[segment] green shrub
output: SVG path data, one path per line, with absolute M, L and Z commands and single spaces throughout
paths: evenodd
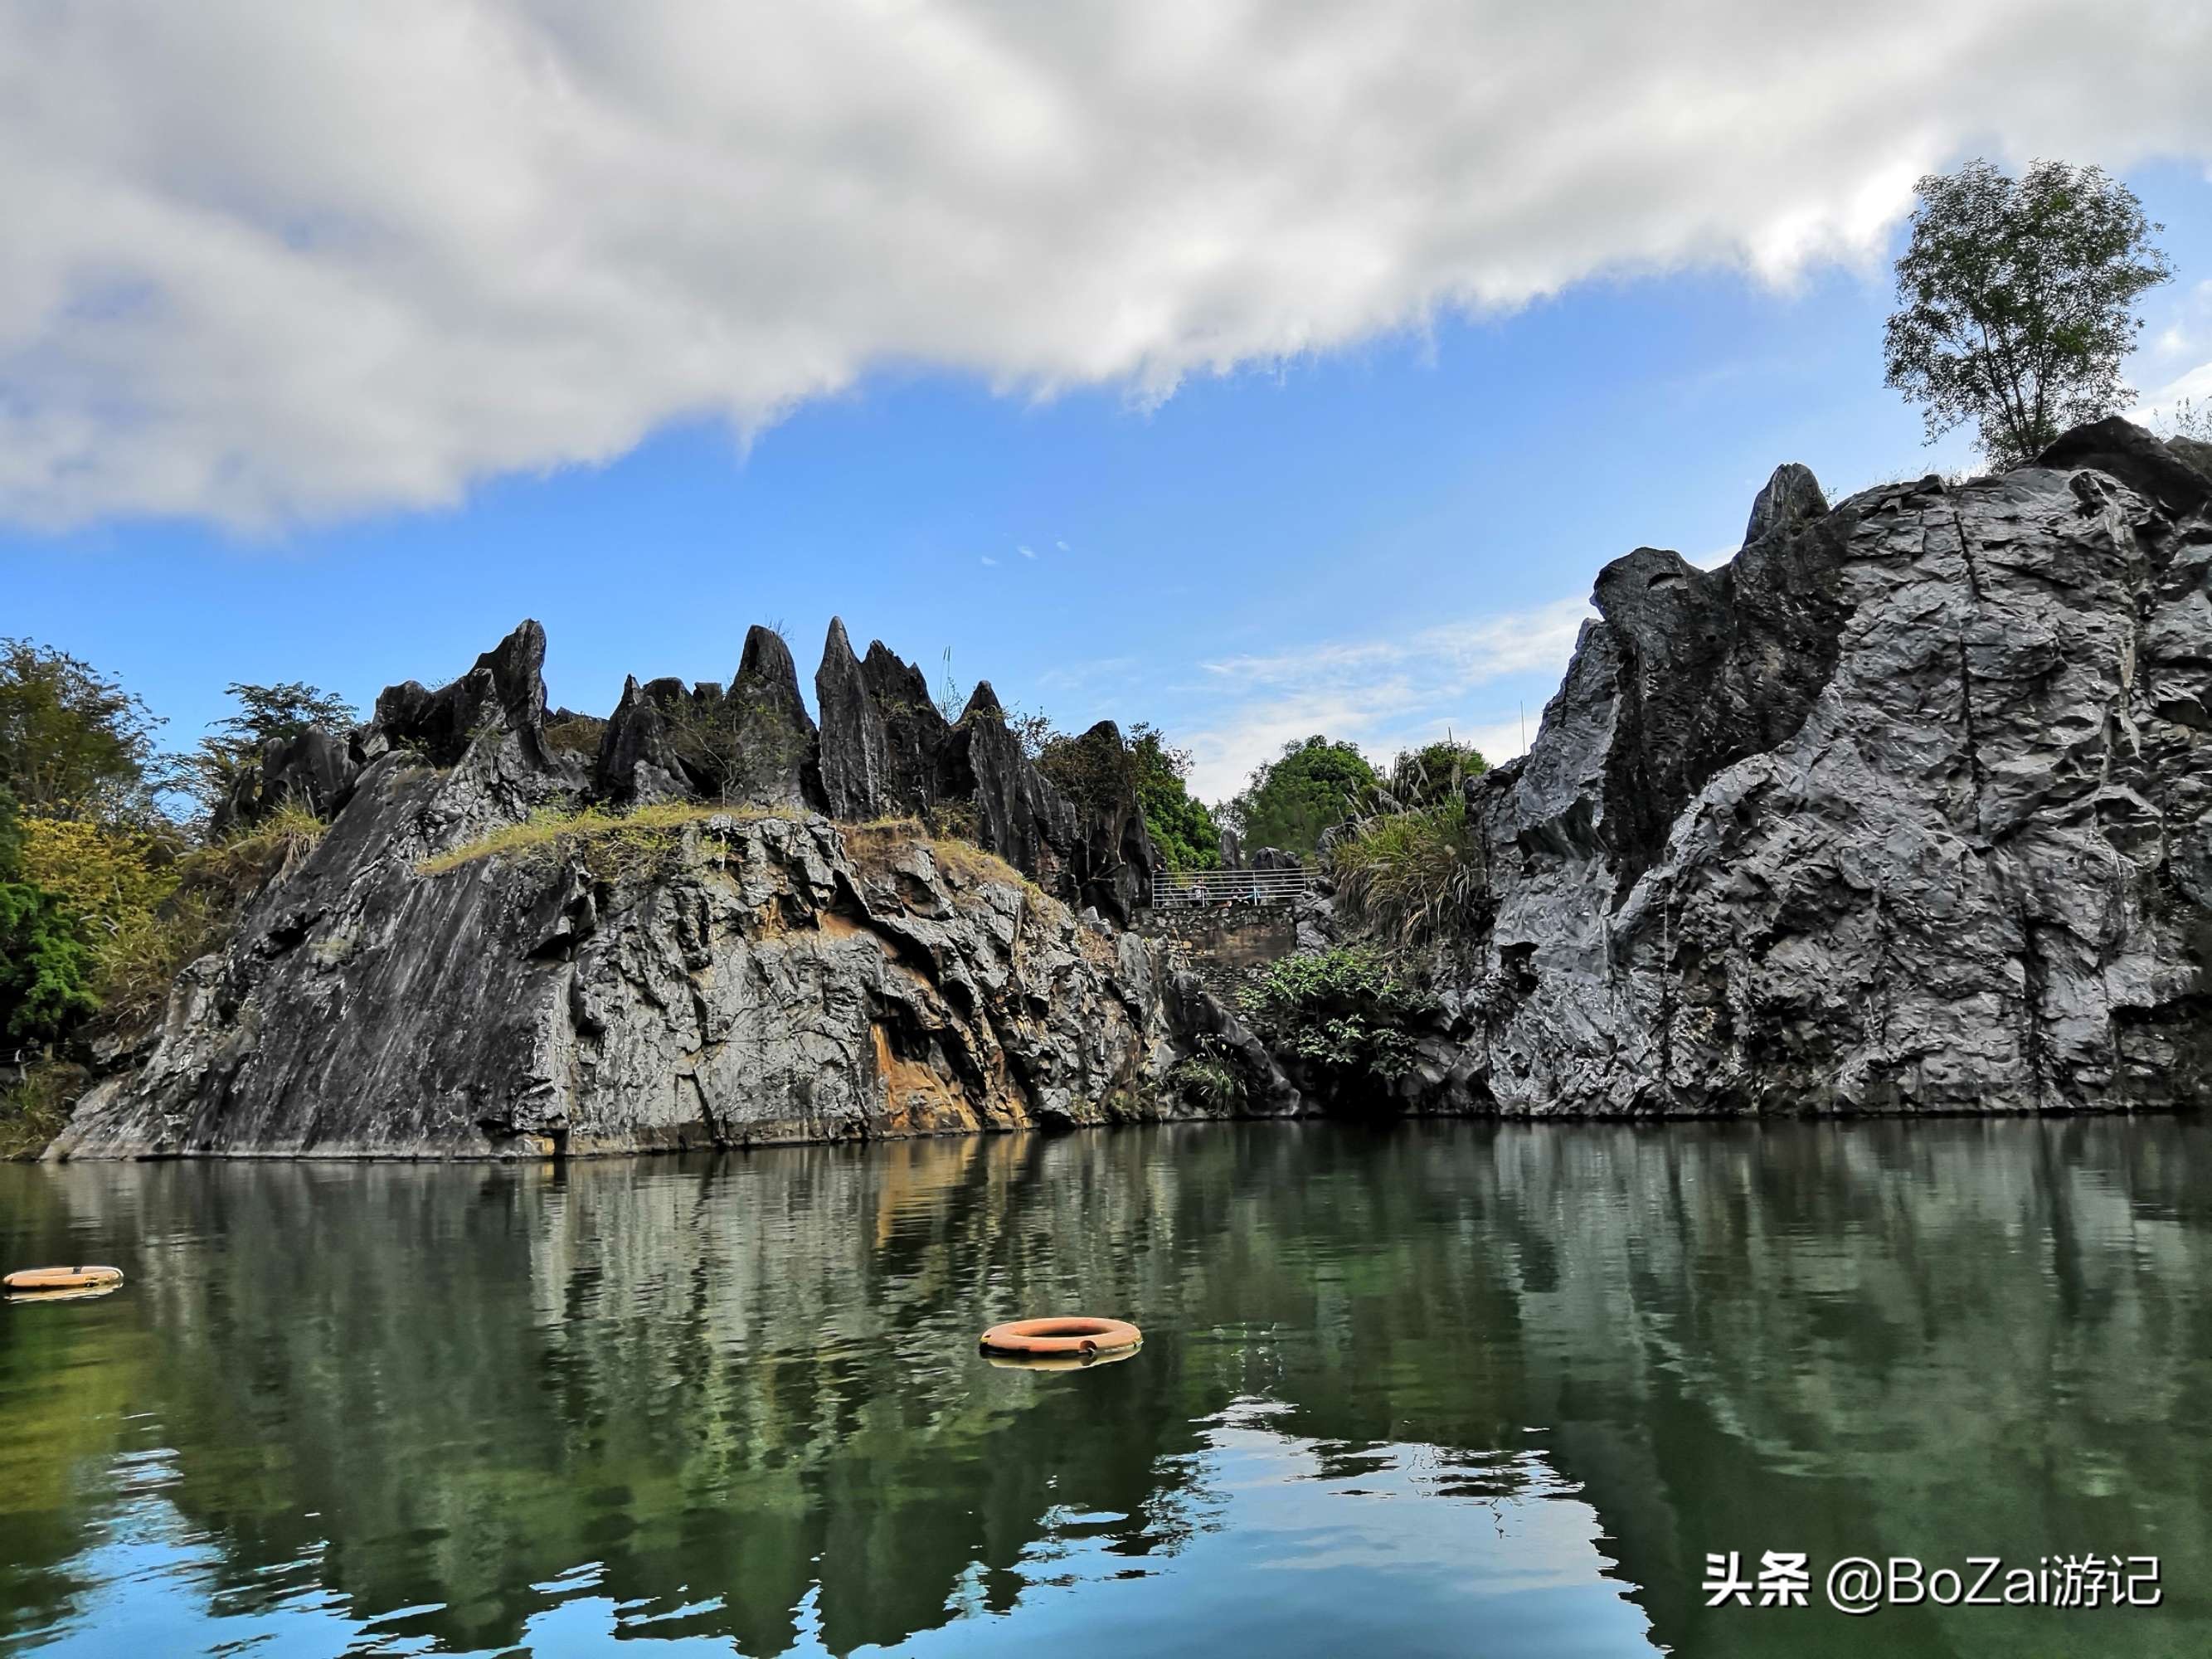
M 1294 957 L 1273 964 L 1243 990 L 1240 1001 L 1255 1027 L 1279 1055 L 1286 1056 L 1325 1103 L 1376 1110 L 1388 1099 L 1389 1085 L 1412 1068 L 1416 1054 L 1415 1030 L 1437 1011 L 1433 998 L 1397 978 L 1384 960 L 1368 950 L 1343 948 Z
M 1488 771 L 1487 762 L 1477 749 L 1449 737 L 1397 755 L 1377 794 L 1384 810 L 1408 811 L 1436 806 L 1463 794 L 1465 782 Z
M 59 896 L 27 883 L 0 882 L 0 1039 L 10 1046 L 44 1046 L 61 1037 L 71 1026 L 98 1011 L 100 958 L 84 937 L 79 919 Z
M 1214 1037 L 1200 1037 L 1197 1052 L 1176 1062 L 1167 1073 L 1167 1083 L 1184 1100 L 1216 1112 L 1232 1112 L 1242 1107 L 1248 1096 L 1244 1074 Z
M 20 1079 L 0 1088 L 0 1160 L 36 1158 L 65 1125 L 70 1109 L 89 1080 L 87 1073 L 74 1065 L 50 1060 L 37 1060 L 27 1067 Z

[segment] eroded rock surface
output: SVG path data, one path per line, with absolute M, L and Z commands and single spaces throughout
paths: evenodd
M 144 1065 L 100 1084 L 81 1105 L 54 1155 L 263 1154 L 457 1156 L 659 1149 L 1104 1121 L 1173 1110 L 1152 1085 L 1177 1054 L 1158 963 L 1137 937 L 1082 921 L 995 860 L 903 831 L 840 826 L 815 813 L 710 812 L 662 832 L 581 835 L 437 869 L 437 856 L 568 798 L 565 781 L 526 759 L 517 732 L 482 737 L 449 772 L 398 753 L 370 763 L 345 811 L 301 865 L 262 893 L 227 945 L 185 973 Z
M 2184 453 L 2114 420 L 2069 434 L 2038 465 L 1956 487 L 1935 478 L 1869 491 L 1827 511 L 1802 468 L 1779 471 L 1752 514 L 1753 538 L 1729 565 L 1704 573 L 1673 555 L 1643 549 L 1605 568 L 1571 666 L 1527 757 L 1474 781 L 1469 793 L 1490 849 L 1495 917 L 1451 1000 L 1457 1017 L 1408 1091 L 1431 1107 L 1522 1113 L 2131 1108 L 2195 1104 L 2212 1081 L 2212 1005 L 2205 979 L 2212 914 L 2212 477 Z

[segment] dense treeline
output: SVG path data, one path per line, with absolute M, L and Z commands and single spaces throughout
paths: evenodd
M 162 753 L 156 740 L 161 721 L 116 680 L 75 657 L 24 639 L 0 640 L 0 1152 L 28 1151 L 52 1132 L 82 1075 L 64 1057 L 156 1008 L 179 969 L 212 943 L 240 896 L 318 828 L 299 812 L 283 813 L 248 832 L 211 836 L 212 809 L 264 743 L 316 723 L 350 724 L 354 711 L 339 698 L 306 684 L 229 687 L 240 708 L 184 754 Z

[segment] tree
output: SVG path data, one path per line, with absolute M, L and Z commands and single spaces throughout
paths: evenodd
M 24 841 L 20 812 L 12 792 L 0 784 L 0 882 L 15 879 L 20 874 Z
M 1999 469 L 2031 461 L 2067 427 L 2115 411 L 2133 396 L 2120 381 L 2120 365 L 2142 325 L 2132 307 L 2140 295 L 2172 276 L 2171 262 L 2149 240 L 2154 230 L 2132 192 L 2096 167 L 2038 161 L 2017 180 L 1978 159 L 1950 174 L 1930 174 L 1919 180 L 1909 246 L 1896 266 L 1898 301 L 1886 330 L 1886 383 L 1923 404 L 1929 441 L 1970 419 L 1977 423 L 1983 453 Z
M 1223 807 L 1223 814 L 1250 848 L 1272 846 L 1304 856 L 1311 855 L 1325 830 L 1371 809 L 1378 781 L 1373 769 L 1356 745 L 1317 735 L 1286 744 L 1279 757 L 1253 771 L 1246 789 Z
M 353 726 L 358 720 L 357 711 L 340 696 L 302 682 L 289 682 L 270 686 L 231 682 L 226 692 L 240 704 L 240 713 L 216 722 L 191 753 L 174 757 L 169 780 L 164 783 L 191 795 L 204 810 L 210 811 L 230 798 L 240 775 L 255 762 L 265 743 L 295 738 L 316 726 L 336 731 Z
M 146 765 L 153 756 L 153 733 L 162 722 L 118 684 L 72 656 L 22 639 L 0 639 L 0 784 L 9 791 L 27 817 L 139 817 L 151 813 L 143 787 Z
M 1194 762 L 1188 749 L 1168 745 L 1158 727 L 1141 722 L 1132 727 L 1128 743 L 1134 764 L 1136 793 L 1148 830 L 1168 869 L 1183 871 L 1218 868 L 1220 863 L 1218 829 L 1206 806 L 1189 795 L 1186 783 Z
M 1415 811 L 1434 807 L 1460 797 L 1464 781 L 1487 771 L 1487 763 L 1477 749 L 1448 737 L 1403 752 L 1394 760 L 1386 782 L 1387 808 L 1401 811 Z

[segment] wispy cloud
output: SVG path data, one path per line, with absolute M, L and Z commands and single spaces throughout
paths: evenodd
M 1072 550 L 1067 542 L 1064 540 L 1057 540 L 1054 544 L 1057 550 L 1062 552 L 1068 552 Z
M 995 567 L 1000 563 L 999 560 L 993 556 L 986 554 L 981 556 L 981 563 L 987 567 Z
M 1020 556 L 1025 559 L 1034 560 L 1036 556 L 1030 547 L 1025 544 L 1018 545 L 1017 550 Z
M 1587 599 L 1570 598 L 1536 609 L 1435 626 L 1402 638 L 1332 642 L 1273 655 L 1243 655 L 1204 664 L 1208 672 L 1225 679 L 1267 685 L 1303 685 L 1323 680 L 1382 677 L 1417 665 L 1429 683 L 1460 690 L 1504 675 L 1563 661 L 1583 619 L 1593 614 Z
M 1223 799 L 1242 787 L 1252 769 L 1290 743 L 1317 733 L 1358 743 L 1378 760 L 1449 732 L 1500 761 L 1521 751 L 1523 704 L 1531 704 L 1525 728 L 1533 736 L 1535 714 L 1567 664 L 1582 623 L 1595 613 L 1578 597 L 1530 609 L 1441 624 L 1405 636 L 1324 641 L 1302 649 L 1227 658 L 1205 664 L 1206 679 L 1188 689 L 1200 709 L 1190 718 L 1194 790 L 1209 801 Z

